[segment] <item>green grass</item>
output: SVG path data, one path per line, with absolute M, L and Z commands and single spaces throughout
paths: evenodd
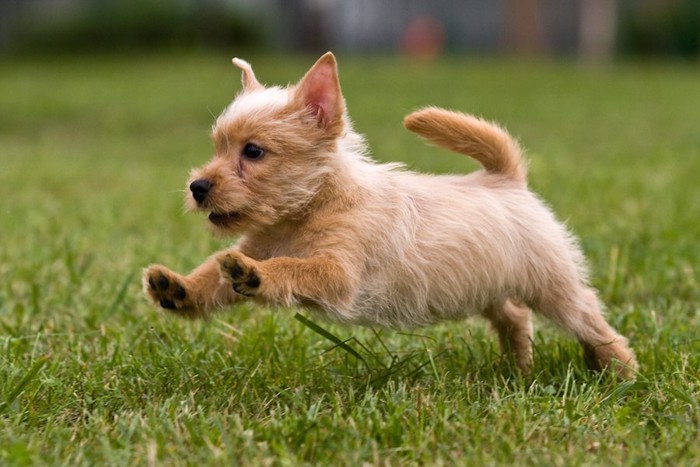
M 586 371 L 577 344 L 548 325 L 538 322 L 535 374 L 524 380 L 498 353 L 495 338 L 480 321 L 435 326 L 412 335 L 320 324 L 360 354 L 359 358 L 294 318 L 295 310 L 258 309 L 244 304 L 206 323 L 177 321 L 150 308 L 140 296 L 140 269 L 154 260 L 187 271 L 228 241 L 209 236 L 200 217 L 182 213 L 182 191 L 188 170 L 208 160 L 210 122 L 238 90 L 238 75 L 224 54 L 0 61 L 0 465 L 46 464 L 91 465 L 363 464 L 639 464 L 697 465 L 700 454 L 700 294 L 698 266 L 700 240 L 700 90 L 697 66 L 627 64 L 604 70 L 584 70 L 571 63 L 534 63 L 454 57 L 426 66 L 394 59 L 339 57 L 348 106 L 359 130 L 367 134 L 377 159 L 406 161 L 414 170 L 463 173 L 476 167 L 469 160 L 425 147 L 401 127 L 402 116 L 419 105 L 440 105 L 477 113 L 505 124 L 530 149 L 531 184 L 580 235 L 612 323 L 631 339 L 642 368 L 637 382 L 618 382 Z M 313 57 L 249 56 L 262 82 L 284 83 L 298 79 Z

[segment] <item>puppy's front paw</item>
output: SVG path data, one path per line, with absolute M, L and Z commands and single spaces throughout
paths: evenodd
M 165 267 L 158 265 L 151 265 L 144 271 L 143 280 L 143 286 L 146 296 L 153 302 L 163 308 L 176 312 L 188 310 L 192 309 L 192 303 L 184 286 L 180 277 Z
M 251 297 L 257 295 L 261 282 L 260 278 L 255 268 L 253 260 L 238 252 L 232 252 L 221 255 L 218 260 L 221 270 L 221 274 L 224 279 L 231 282 L 233 290 L 242 295 Z

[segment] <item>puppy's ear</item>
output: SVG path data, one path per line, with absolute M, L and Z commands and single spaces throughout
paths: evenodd
M 237 58 L 233 58 L 232 61 L 234 65 L 242 70 L 241 82 L 245 90 L 249 90 L 262 89 L 263 87 L 257 80 L 250 64 L 244 60 Z
M 343 122 L 342 118 L 345 106 L 339 83 L 337 65 L 335 58 L 331 52 L 327 52 L 315 63 L 298 84 L 294 97 L 295 101 L 309 109 L 316 118 L 320 127 L 324 128 L 334 134 L 339 134 L 343 128 Z

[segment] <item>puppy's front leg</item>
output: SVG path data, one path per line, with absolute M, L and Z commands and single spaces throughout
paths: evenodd
M 238 251 L 221 254 L 218 259 L 221 270 L 221 276 L 230 282 L 231 288 L 241 295 L 252 297 L 272 305 L 288 306 L 301 303 L 311 303 L 326 308 L 332 308 L 349 306 L 354 288 L 349 273 L 337 259 L 327 256 L 321 256 L 305 258 L 277 257 L 261 261 L 253 259 Z
M 155 304 L 180 316 L 191 318 L 206 317 L 210 311 L 232 303 L 240 298 L 232 289 L 230 285 L 222 280 L 216 255 L 208 259 L 188 275 L 184 276 L 177 273 L 162 265 L 152 265 L 145 269 L 143 276 L 143 287 L 145 295 Z

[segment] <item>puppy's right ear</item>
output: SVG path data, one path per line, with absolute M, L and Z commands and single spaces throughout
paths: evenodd
M 315 117 L 320 127 L 324 128 L 332 134 L 339 134 L 343 128 L 343 116 L 345 104 L 340 87 L 336 60 L 332 53 L 328 52 L 315 63 L 298 84 L 295 93 L 295 100 L 308 109 Z
M 244 60 L 237 58 L 233 58 L 232 63 L 237 67 L 241 69 L 242 71 L 241 81 L 245 90 L 250 91 L 257 89 L 261 89 L 264 87 L 257 80 L 250 64 Z

